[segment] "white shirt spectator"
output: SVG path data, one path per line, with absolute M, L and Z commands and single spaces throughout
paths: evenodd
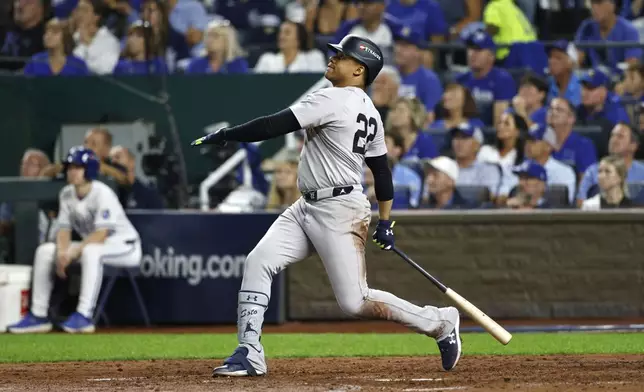
M 312 50 L 307 52 L 299 52 L 292 63 L 287 67 L 282 53 L 264 53 L 259 59 L 257 64 L 254 69 L 254 73 L 322 73 L 326 71 L 327 62 L 323 54 L 318 50 Z
M 515 164 L 517 156 L 517 150 L 515 149 L 511 150 L 509 153 L 502 157 L 496 147 L 489 145 L 483 145 L 479 150 L 477 156 L 477 160 L 479 161 L 497 164 L 503 167 L 504 169 L 507 168 L 511 169 Z
M 394 43 L 394 37 L 391 29 L 386 23 L 381 23 L 372 33 L 366 29 L 360 24 L 358 24 L 349 31 L 349 34 L 357 35 L 360 37 L 366 38 L 372 41 L 376 44 L 382 49 L 385 48 L 391 48 Z
M 501 171 L 499 167 L 495 165 L 478 161 L 474 161 L 471 166 L 464 168 L 460 166 L 459 171 L 458 179 L 456 182 L 456 186 L 462 186 L 466 185 L 473 186 L 485 186 L 489 189 L 491 196 L 496 196 L 498 191 L 501 180 Z
M 112 73 L 118 61 L 120 54 L 120 44 L 117 38 L 105 27 L 98 28 L 98 30 L 91 43 L 87 45 L 79 42 L 81 35 L 77 32 L 73 35 L 77 45 L 73 52 L 74 55 L 84 60 L 91 72 L 104 75 Z
M 550 157 L 543 166 L 546 171 L 547 177 L 547 185 L 565 185 L 568 189 L 568 195 L 569 203 L 573 204 L 576 188 L 576 176 L 574 170 L 569 166 L 554 158 Z M 502 193 L 509 193 L 512 189 L 518 185 L 518 177 L 510 172 L 509 176 L 507 176 L 502 187 Z

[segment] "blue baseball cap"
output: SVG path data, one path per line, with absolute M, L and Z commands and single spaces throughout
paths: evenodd
M 587 74 L 583 75 L 580 81 L 582 85 L 588 88 L 594 89 L 602 86 L 607 87 L 610 82 L 610 77 L 605 72 L 600 69 L 596 68 L 597 69 L 590 70 Z
M 496 51 L 496 46 L 491 36 L 487 32 L 479 30 L 474 32 L 466 38 L 465 42 L 468 47 L 474 47 L 480 49 L 487 49 L 492 51 Z
M 395 41 L 400 41 L 409 43 L 418 47 L 419 48 L 423 49 L 427 47 L 427 44 L 420 33 L 408 26 L 403 26 L 395 31 L 394 36 Z
M 545 124 L 535 123 L 530 128 L 528 132 L 528 138 L 534 140 L 538 140 L 546 142 L 556 149 L 557 143 L 556 135 L 553 129 L 549 126 Z
M 547 182 L 547 174 L 545 168 L 541 165 L 535 161 L 531 160 L 526 160 L 519 165 L 514 167 L 512 171 L 515 174 L 519 176 L 525 176 L 538 179 L 544 182 Z
M 469 122 L 463 122 L 457 126 L 450 129 L 450 133 L 452 137 L 458 134 L 463 135 L 469 138 L 473 138 L 481 144 L 485 143 L 484 142 L 484 137 L 482 132 L 479 127 L 475 127 Z

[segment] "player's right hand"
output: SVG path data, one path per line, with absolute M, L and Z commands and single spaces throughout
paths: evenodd
M 199 146 L 207 144 L 212 144 L 220 146 L 226 146 L 226 140 L 224 139 L 225 133 L 225 128 L 221 129 L 207 135 L 197 139 L 191 142 L 191 146 Z
M 71 263 L 71 260 L 68 255 L 67 252 L 63 252 L 58 254 L 56 262 L 56 273 L 61 279 L 65 279 L 66 277 L 66 270 L 67 266 Z

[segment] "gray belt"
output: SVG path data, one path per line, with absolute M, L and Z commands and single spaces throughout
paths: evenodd
M 307 201 L 317 201 L 332 197 L 334 197 L 342 195 L 346 195 L 350 193 L 354 190 L 354 186 L 343 186 L 341 187 L 327 188 L 314 191 L 302 192 L 303 197 Z

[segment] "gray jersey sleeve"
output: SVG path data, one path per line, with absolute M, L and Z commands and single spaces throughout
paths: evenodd
M 319 127 L 332 121 L 334 115 L 340 108 L 338 100 L 334 93 L 334 89 L 322 89 L 308 95 L 301 101 L 289 107 L 304 130 L 310 127 Z

